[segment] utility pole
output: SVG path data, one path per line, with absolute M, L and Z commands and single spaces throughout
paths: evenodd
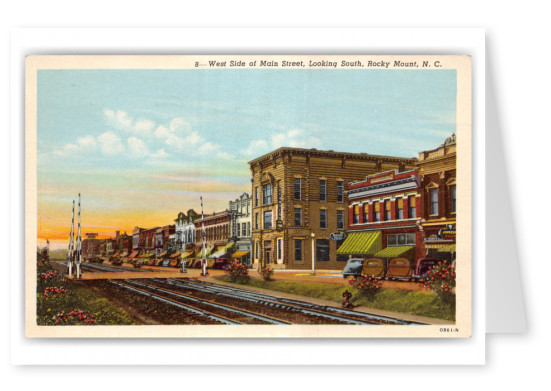
M 68 274 L 70 276 L 72 276 L 72 270 L 74 258 L 73 259 L 74 243 L 74 215 L 75 203 L 73 199 L 72 214 L 72 219 L 70 233 L 69 241 L 68 254 L 68 264 L 67 262 Z
M 202 225 L 202 260 L 201 264 L 202 266 L 202 270 L 201 275 L 206 277 L 207 273 L 206 250 L 206 237 L 205 222 L 204 215 L 203 202 L 202 197 L 200 197 L 201 203 Z
M 81 264 L 82 260 L 81 247 L 82 243 L 81 238 L 81 215 L 80 210 L 81 212 L 80 199 L 80 192 L 78 195 L 78 230 L 76 248 L 76 278 L 81 278 Z

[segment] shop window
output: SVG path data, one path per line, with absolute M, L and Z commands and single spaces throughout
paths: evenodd
M 321 210 L 320 211 L 320 229 L 326 229 L 327 227 L 327 210 L 323 209 Z
M 258 259 L 259 257 L 259 243 L 257 240 L 255 243 L 255 259 Z
M 264 225 L 264 229 L 272 229 L 272 211 L 270 210 L 271 211 L 266 211 L 265 210 L 263 218 L 264 217 L 263 221 Z
M 329 240 L 325 239 L 318 239 L 316 242 L 316 257 L 317 261 L 328 261 L 330 260 L 329 253 Z
M 337 181 L 337 202 L 342 203 L 344 202 L 344 185 L 343 181 Z
M 295 178 L 294 185 L 294 199 L 297 200 L 301 200 L 301 178 Z
M 327 197 L 327 181 L 325 180 L 320 180 L 320 200 L 321 202 L 325 202 Z
M 278 238 L 277 241 L 277 258 L 278 260 L 282 260 L 283 256 L 282 251 L 283 244 L 283 240 L 282 238 Z
M 337 229 L 339 230 L 343 230 L 344 228 L 344 211 L 342 210 L 337 210 Z
M 415 234 L 394 234 L 390 235 L 387 235 L 387 246 L 396 246 L 415 245 Z
M 398 198 L 396 201 L 396 219 L 398 220 L 402 220 L 403 218 L 403 198 Z
M 433 215 L 438 215 L 438 188 L 433 188 L 429 190 L 430 208 L 430 214 Z
M 295 208 L 294 210 L 295 222 L 295 226 L 302 226 L 302 209 L 300 208 Z
M 302 243 L 303 243 L 301 239 L 296 239 L 294 240 L 295 246 L 295 261 L 302 261 L 303 252 Z

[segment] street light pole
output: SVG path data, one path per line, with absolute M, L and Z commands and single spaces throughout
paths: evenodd
M 315 275 L 315 251 L 314 253 L 315 248 L 314 244 L 315 240 L 315 236 L 314 232 L 311 233 L 312 241 L 312 245 L 311 243 L 312 249 L 312 275 Z

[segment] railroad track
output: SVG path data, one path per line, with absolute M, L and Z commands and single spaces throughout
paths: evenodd
M 243 289 L 225 286 L 208 282 L 202 281 L 185 280 L 185 281 L 170 279 L 162 280 L 154 279 L 155 282 L 204 292 L 205 293 L 216 294 L 231 298 L 244 300 L 277 308 L 284 310 L 294 309 L 298 309 L 303 312 L 310 311 L 316 312 L 316 314 L 324 314 L 328 317 L 336 320 L 353 318 L 361 322 L 356 324 L 379 324 L 402 325 L 422 325 L 422 323 L 412 322 L 394 318 L 364 313 L 336 307 L 327 306 L 323 306 L 303 301 L 281 298 L 265 294 L 253 292 Z
M 253 312 L 237 308 L 233 306 L 218 303 L 208 300 L 198 298 L 167 289 L 161 288 L 151 284 L 127 280 L 124 283 L 112 281 L 109 282 L 118 286 L 166 303 L 171 304 L 176 306 L 221 322 L 227 324 L 251 324 L 250 319 L 264 323 L 262 324 L 283 325 L 287 325 L 291 323 L 282 320 Z M 242 319 L 238 320 L 232 319 L 228 316 L 220 316 L 211 311 L 203 309 L 199 307 L 209 307 L 215 310 L 222 310 L 222 311 Z M 191 301 L 194 305 L 186 304 Z

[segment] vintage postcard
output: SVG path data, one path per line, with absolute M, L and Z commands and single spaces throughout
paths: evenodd
M 26 60 L 26 336 L 31 337 L 178 337 L 208 338 L 292 337 L 309 338 L 408 337 L 463 338 L 471 337 L 471 210 L 471 56 L 433 55 L 222 55 L 152 56 L 29 56 Z

